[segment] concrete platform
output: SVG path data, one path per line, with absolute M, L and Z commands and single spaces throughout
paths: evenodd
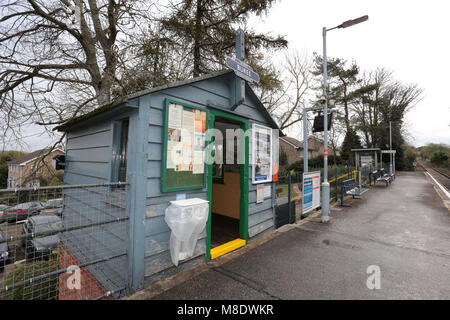
M 399 173 L 394 182 L 387 188 L 380 184 L 363 195 L 362 199 L 345 200 L 352 207 L 336 207 L 332 210 L 330 223 L 323 224 L 317 219 L 288 228 L 272 239 L 217 267 L 212 263 L 199 274 L 158 295 L 154 299 L 346 299 L 450 299 L 450 213 L 423 172 Z M 366 283 L 369 276 L 367 268 L 374 265 L 381 270 L 381 290 L 369 290 Z

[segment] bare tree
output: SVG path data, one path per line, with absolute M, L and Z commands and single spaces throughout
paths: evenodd
M 278 122 L 280 129 L 285 129 L 299 123 L 303 119 L 302 114 L 303 107 L 307 106 L 313 92 L 313 76 L 311 72 L 312 65 L 312 61 L 306 54 L 302 54 L 298 52 L 292 52 L 285 55 L 285 61 L 281 68 L 281 73 L 283 86 L 274 90 L 261 90 L 260 97 L 269 112 Z
M 149 23 L 148 13 L 152 5 L 152 1 L 110 0 L 67 0 L 55 1 L 33 0 L 5 0 L 0 6 L 0 109 L 1 128 L 4 134 L 15 136 L 20 139 L 20 127 L 33 122 L 48 126 L 59 124 L 73 117 L 92 110 L 93 106 L 107 104 L 113 99 L 113 89 L 121 86 L 121 76 L 117 70 L 127 69 L 132 57 L 130 56 L 131 40 L 135 35 L 145 31 Z
M 386 139 L 389 121 L 400 123 L 404 121 L 404 116 L 421 101 L 423 90 L 414 84 L 408 85 L 402 83 L 394 79 L 392 72 L 383 68 L 379 68 L 373 71 L 365 72 L 362 75 L 361 87 L 354 92 L 355 99 L 352 110 L 353 115 L 352 119 L 358 131 L 362 133 L 366 145 L 370 147 L 376 147 L 382 144 Z M 399 130 L 402 130 L 402 135 L 407 137 L 407 128 L 400 125 Z

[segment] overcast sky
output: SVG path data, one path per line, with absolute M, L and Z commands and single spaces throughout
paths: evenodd
M 317 52 L 322 53 L 322 27 L 334 27 L 344 21 L 369 14 L 369 21 L 346 29 L 339 29 L 329 32 L 327 39 L 328 56 L 345 58 L 350 61 L 354 59 L 362 69 L 374 69 L 378 67 L 385 67 L 393 71 L 395 77 L 405 83 L 416 83 L 425 90 L 424 98 L 414 110 L 406 117 L 412 137 L 410 142 L 417 146 L 432 142 L 450 143 L 450 88 L 448 79 L 450 72 L 450 21 L 448 17 L 450 10 L 450 2 L 446 0 L 421 1 L 415 0 L 379 0 L 375 1 L 361 0 L 329 0 L 315 1 L 281 0 L 274 5 L 269 14 L 263 21 L 252 19 L 248 25 L 259 31 L 285 35 L 292 48 L 310 53 Z M 21 148 L 29 151 L 44 147 L 50 143 L 49 139 L 36 133 L 36 128 L 29 128 L 24 135 L 34 135 L 26 139 L 29 147 Z M 6 145 L 7 149 L 16 146 Z
M 416 147 L 431 142 L 450 143 L 450 84 L 448 80 L 450 69 L 450 1 L 446 0 L 421 1 L 415 0 L 379 0 L 375 1 L 363 0 L 332 0 L 312 1 L 282 0 L 275 4 L 263 22 L 253 19 L 251 23 L 257 30 L 285 35 L 291 47 L 311 54 L 315 52 L 322 54 L 322 27 L 330 28 L 338 25 L 344 21 L 369 14 L 369 21 L 349 28 L 330 31 L 327 35 L 327 57 L 341 57 L 350 61 L 354 59 L 362 69 L 374 69 L 378 67 L 385 67 L 394 72 L 394 77 L 405 83 L 416 83 L 425 90 L 423 99 L 407 117 L 408 128 L 412 135 L 411 141 Z

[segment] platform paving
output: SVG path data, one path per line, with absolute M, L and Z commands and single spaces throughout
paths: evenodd
M 450 214 L 428 178 L 421 172 L 399 173 L 396 180 L 387 188 L 380 184 L 363 195 L 362 199 L 346 200 L 347 207 L 336 207 L 332 209 L 330 222 L 323 225 L 318 217 L 309 222 L 292 226 L 278 236 L 218 267 L 212 266 L 200 274 L 158 295 L 154 299 L 308 299 L 450 299 Z M 367 284 L 369 266 L 378 266 L 381 273 L 381 289 L 369 290 Z

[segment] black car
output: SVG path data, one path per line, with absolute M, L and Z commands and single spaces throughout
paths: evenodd
M 8 208 L 0 212 L 0 224 L 6 221 L 10 223 L 18 221 L 24 220 L 31 216 L 40 214 L 41 210 L 44 208 L 41 202 L 37 201 L 28 202 L 19 204 L 15 206 Z
M 0 231 L 0 270 L 3 270 L 4 266 L 8 264 L 9 262 L 9 253 L 8 246 L 6 240 L 6 239 L 2 233 Z
M 23 230 L 24 237 L 22 243 L 25 248 L 26 259 L 33 259 L 48 258 L 51 254 L 56 252 L 60 239 L 58 234 L 53 234 L 53 232 L 58 231 L 62 229 L 62 221 L 58 216 L 51 215 L 47 216 L 35 216 L 31 217 L 24 223 Z M 45 233 L 51 233 L 48 235 Z

